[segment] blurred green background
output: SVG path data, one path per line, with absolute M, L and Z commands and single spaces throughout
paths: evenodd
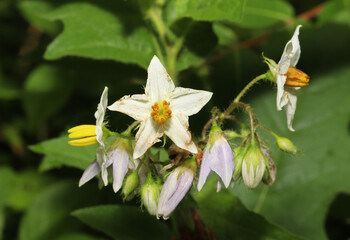
M 154 27 L 143 11 L 155 2 L 150 0 L 139 2 L 135 0 L 115 1 L 67 1 L 0 0 L 0 239 L 39 240 L 152 239 L 250 239 L 350 239 L 350 0 L 315 1 L 249 0 L 165 0 L 162 16 L 174 40 L 183 37 L 183 47 L 178 56 L 173 75 L 182 86 L 215 92 L 211 101 L 199 114 L 190 118 L 191 132 L 198 137 L 204 124 L 210 117 L 210 109 L 214 106 L 224 109 L 251 79 L 268 70 L 261 58 L 261 54 L 278 61 L 297 24 L 302 24 L 299 37 L 302 51 L 298 67 L 311 77 L 309 86 L 300 90 L 294 124 L 295 132 L 288 132 L 284 112 L 277 112 L 275 105 L 275 86 L 266 82 L 254 86 L 242 100 L 252 105 L 261 123 L 275 132 L 292 140 L 303 152 L 293 157 L 276 149 L 273 138 L 263 133 L 272 150 L 272 157 L 277 164 L 278 171 L 276 183 L 270 187 L 261 184 L 256 190 L 248 190 L 238 181 L 233 188 L 216 194 L 211 183 L 199 194 L 192 190 L 192 194 L 197 203 L 202 226 L 184 223 L 186 230 L 178 223 L 159 221 L 140 210 L 140 199 L 123 204 L 119 193 L 114 194 L 110 186 L 99 190 L 96 179 L 80 189 L 77 184 L 83 169 L 94 159 L 94 147 L 74 148 L 67 145 L 66 130 L 74 125 L 95 123 L 94 114 L 103 86 L 109 86 L 109 103 L 127 94 L 142 93 L 147 77 L 146 69 L 152 56 L 158 53 Z M 122 131 L 132 122 L 128 116 L 112 112 L 107 115 L 112 130 Z

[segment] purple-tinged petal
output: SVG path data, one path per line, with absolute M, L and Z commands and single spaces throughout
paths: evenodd
M 99 165 L 95 159 L 86 169 L 83 173 L 83 174 L 79 181 L 79 187 L 80 187 L 97 175 L 101 170 Z
M 222 136 L 219 136 L 217 140 L 211 150 L 213 156 L 210 163 L 210 168 L 219 175 L 219 176 L 227 189 L 229 185 L 232 178 L 233 173 L 234 169 L 233 156 L 233 152 L 229 144 L 226 139 Z
M 111 156 L 113 163 L 113 188 L 114 192 L 118 192 L 121 187 L 125 176 L 128 171 L 129 158 L 129 154 L 123 149 L 121 149 L 117 148 L 113 150 L 114 152 Z
M 208 176 L 211 170 L 210 167 L 210 163 L 212 156 L 209 151 L 210 146 L 208 144 L 206 148 L 205 148 L 200 168 L 199 176 L 197 186 L 198 191 L 201 191 L 202 188 L 205 183 Z
M 182 169 L 183 168 L 179 167 L 172 172 L 168 177 L 164 185 L 163 185 L 161 193 L 158 201 L 157 218 L 162 217 L 165 219 L 168 219 L 170 215 L 174 210 L 190 189 L 192 185 L 194 177 L 194 173 L 191 169 L 187 169 L 182 172 L 180 176 L 178 176 Z

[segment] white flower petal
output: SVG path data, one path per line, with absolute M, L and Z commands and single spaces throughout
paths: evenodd
M 135 145 L 134 149 L 133 158 L 136 159 L 140 157 L 163 135 L 163 131 L 160 127 L 153 119 L 149 117 L 148 119 L 142 122 L 140 128 L 137 133 L 135 137 Z
M 83 173 L 83 174 L 79 181 L 79 187 L 80 187 L 85 184 L 85 183 L 89 181 L 99 173 L 100 173 L 101 170 L 99 165 L 95 159 L 86 169 Z
M 220 136 L 214 144 L 214 145 L 211 150 L 212 152 L 212 156 L 210 164 L 210 168 L 215 172 L 216 172 L 224 184 L 227 189 L 231 181 L 234 169 L 233 154 L 232 150 L 229 144 L 226 139 L 222 136 Z
M 190 152 L 195 154 L 197 153 L 197 149 L 195 145 L 192 140 L 191 132 L 188 129 L 188 117 L 182 114 L 178 114 L 176 115 L 174 114 L 164 125 L 165 134 L 179 147 L 186 150 L 190 151 Z
M 171 108 L 173 114 L 181 113 L 190 116 L 199 112 L 204 105 L 211 99 L 213 93 L 206 91 L 200 90 L 196 90 L 188 88 L 176 87 L 171 96 L 171 101 L 170 110 Z
M 300 45 L 298 37 L 299 33 L 299 28 L 300 30 L 301 25 L 298 25 L 295 31 L 291 40 L 287 42 L 286 47 L 285 45 L 284 51 L 278 64 L 279 66 L 279 74 L 283 74 L 287 73 L 289 67 L 295 67 L 299 59 L 301 51 L 300 49 Z
M 209 153 L 210 146 L 208 145 L 207 145 L 204 151 L 203 157 L 201 162 L 199 176 L 197 186 L 198 191 L 202 191 L 201 190 L 205 183 L 208 176 L 211 171 L 210 166 L 211 157 L 212 157 Z
M 110 156 L 113 162 L 113 188 L 114 192 L 118 192 L 121 187 L 123 183 L 124 178 L 128 171 L 129 157 L 129 156 L 128 152 L 122 149 L 116 148 Z
M 108 175 L 106 163 L 107 159 L 105 152 L 104 144 L 103 146 L 99 145 L 96 151 L 96 160 L 99 165 L 101 169 L 101 175 L 103 182 L 105 186 L 108 184 Z
M 123 97 L 108 107 L 108 109 L 114 111 L 118 111 L 128 115 L 136 120 L 140 121 L 145 120 L 148 116 L 149 118 L 152 109 L 151 108 L 151 104 L 148 100 L 147 96 L 144 94 L 136 94 L 131 96 L 129 95 Z
M 169 100 L 171 92 L 175 89 L 175 86 L 171 78 L 168 74 L 166 70 L 156 56 L 155 55 L 152 59 L 150 64 L 148 68 L 148 77 L 146 85 L 145 92 L 151 102 L 152 103 L 156 102 L 160 102 L 163 100 Z
M 294 117 L 295 111 L 296 110 L 297 96 L 292 93 L 292 91 L 285 92 L 289 95 L 287 95 L 288 99 L 288 104 L 286 104 L 284 108 L 286 112 L 287 124 L 289 130 L 291 131 L 295 131 L 292 126 L 292 122 Z
M 105 114 L 107 105 L 108 103 L 108 89 L 109 88 L 105 87 L 100 99 L 100 102 L 97 107 L 97 110 L 94 115 L 96 119 L 96 126 L 102 126 L 104 119 Z
M 282 108 L 286 103 L 287 102 L 283 99 L 285 98 L 284 93 L 284 86 L 287 77 L 283 75 L 278 75 L 277 78 L 277 90 L 276 103 L 277 109 L 278 111 L 282 110 Z

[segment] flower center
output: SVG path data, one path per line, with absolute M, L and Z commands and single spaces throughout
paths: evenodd
M 286 74 L 285 74 L 287 77 L 285 84 L 285 86 L 294 87 L 303 87 L 308 85 L 310 77 L 307 74 L 300 70 L 295 68 L 288 68 L 288 70 Z
M 151 117 L 159 124 L 164 124 L 169 117 L 170 119 L 172 111 L 169 108 L 170 103 L 164 100 L 161 103 L 155 102 L 153 106 L 152 107 Z

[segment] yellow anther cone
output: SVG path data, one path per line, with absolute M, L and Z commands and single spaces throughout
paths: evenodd
M 87 146 L 92 145 L 97 143 L 97 140 L 95 136 L 91 137 L 88 137 L 75 140 L 68 141 L 68 143 L 72 146 Z

